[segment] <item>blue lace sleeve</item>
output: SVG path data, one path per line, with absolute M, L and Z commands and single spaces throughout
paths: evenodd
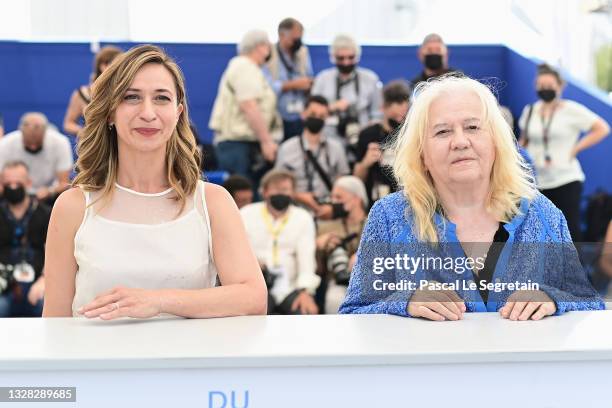
M 549 260 L 553 265 L 545 275 L 544 283 L 539 287 L 554 300 L 557 308 L 555 315 L 559 315 L 569 311 L 592 310 L 601 310 L 606 308 L 604 303 L 589 281 L 586 273 L 580 262 L 577 251 L 572 241 L 565 218 L 560 211 L 557 219 L 552 220 L 556 225 L 551 225 L 551 230 L 560 235 L 560 243 L 558 248 L 561 252 L 560 256 Z
M 381 273 L 375 273 L 374 264 L 375 260 L 390 255 L 390 224 L 385 213 L 394 209 L 385 208 L 384 200 L 380 200 L 374 204 L 368 217 L 357 253 L 357 259 L 353 269 L 346 297 L 339 312 L 345 314 L 391 314 L 403 316 L 408 316 L 407 309 L 408 300 L 411 294 L 408 290 L 389 290 L 381 289 L 382 283 L 397 282 L 397 275 L 395 270 L 386 270 Z

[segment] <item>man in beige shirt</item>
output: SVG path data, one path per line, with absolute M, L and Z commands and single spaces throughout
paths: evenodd
M 240 174 L 249 178 L 256 188 L 260 177 L 269 165 L 265 162 L 274 163 L 278 145 L 272 135 L 276 120 L 276 95 L 263 74 L 262 67 L 271 54 L 271 44 L 266 33 L 259 30 L 252 30 L 245 34 L 238 47 L 239 55 L 231 59 L 221 79 L 216 99 L 214 103 L 209 126 L 214 132 L 214 141 L 219 167 L 233 174 Z

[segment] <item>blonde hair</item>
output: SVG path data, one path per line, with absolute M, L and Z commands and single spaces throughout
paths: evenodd
M 532 198 L 535 194 L 534 182 L 527 164 L 519 153 L 513 132 L 503 117 L 495 97 L 487 86 L 475 80 L 455 74 L 449 74 L 418 84 L 413 94 L 413 103 L 405 121 L 398 133 L 392 147 L 395 152 L 393 167 L 396 176 L 405 196 L 408 200 L 416 234 L 420 240 L 433 243 L 439 242 L 434 220 L 435 213 L 441 204 L 431 177 L 427 171 L 423 159 L 423 146 L 428 129 L 430 105 L 438 98 L 460 89 L 471 91 L 478 96 L 482 104 L 484 116 L 483 125 L 492 135 L 495 153 L 495 158 L 490 177 L 490 189 L 485 207 L 501 222 L 509 222 L 519 211 L 521 197 Z
M 152 45 L 141 45 L 133 48 L 118 57 L 102 74 L 92 86 L 92 100 L 85 109 L 84 115 L 86 124 L 79 138 L 77 150 L 78 154 L 77 167 L 78 173 L 72 184 L 80 187 L 87 191 L 102 191 L 100 199 L 109 200 L 112 194 L 117 177 L 118 163 L 118 147 L 117 134 L 114 126 L 109 127 L 109 122 L 139 70 L 146 64 L 152 63 L 164 66 L 174 79 L 177 97 L 177 104 L 183 104 L 183 110 L 179 117 L 176 127 L 166 145 L 166 172 L 168 181 L 176 194 L 175 199 L 180 202 L 181 212 L 184 207 L 187 197 L 194 193 L 197 183 L 200 178 L 200 154 L 195 137 L 190 127 L 183 75 L 177 64 L 160 48 Z

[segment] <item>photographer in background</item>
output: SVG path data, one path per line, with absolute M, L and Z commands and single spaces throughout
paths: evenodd
M 14 161 L 5 164 L 1 174 L 2 196 L 0 203 L 0 317 L 38 317 L 42 316 L 43 298 L 45 283 L 42 274 L 44 263 L 44 253 L 47 230 L 50 217 L 50 209 L 35 198 L 27 194 L 27 190 L 31 187 L 32 182 L 29 176 L 27 167 L 24 162 Z
M 253 249 L 262 267 L 268 288 L 268 314 L 317 314 L 318 310 L 313 295 L 320 281 L 315 272 L 315 227 L 313 219 L 307 211 L 292 204 L 296 182 L 292 173 L 284 170 L 271 170 L 262 178 L 261 187 L 264 201 L 247 205 L 240 210 Z
M 214 133 L 213 141 L 219 168 L 232 174 L 239 174 L 248 178 L 257 187 L 262 176 L 275 160 L 278 147 L 277 142 L 281 131 L 276 109 L 277 101 L 276 95 L 265 76 L 263 68 L 271 55 L 272 45 L 269 40 L 267 33 L 261 30 L 250 30 L 242 38 L 238 46 L 238 55 L 230 60 L 220 80 L 209 123 L 209 127 Z
M 334 180 L 339 176 L 349 174 L 350 172 L 345 150 L 340 141 L 325 136 L 323 132 L 324 121 L 329 117 L 329 107 L 328 102 L 323 96 L 315 95 L 309 97 L 302 115 L 305 128 L 301 136 L 291 138 L 280 145 L 276 164 L 276 168 L 290 171 L 295 177 L 296 182 L 295 189 L 295 200 L 308 209 L 319 219 L 331 219 L 332 213 L 332 206 L 328 205 Z
M 342 34 L 336 36 L 329 50 L 330 58 L 335 67 L 323 70 L 315 78 L 311 92 L 314 95 L 322 95 L 329 101 L 332 114 L 326 123 L 325 134 L 329 136 L 334 135 L 339 137 L 345 141 L 345 145 L 355 145 L 360 129 L 373 120 L 380 119 L 382 100 L 381 90 L 382 86 L 377 74 L 371 70 L 358 66 L 361 54 L 361 48 L 351 36 Z
M 26 164 L 31 181 L 30 192 L 36 195 L 37 199 L 51 205 L 60 193 L 69 188 L 69 176 L 74 164 L 70 143 L 67 137 L 59 133 L 50 126 L 47 117 L 41 112 L 28 112 L 21 116 L 18 130 L 6 134 L 0 141 L 0 168 L 4 167 L 7 162 L 18 160 Z
M 450 72 L 457 72 L 454 68 L 449 68 L 448 61 L 449 51 L 441 36 L 435 33 L 430 33 L 423 39 L 422 43 L 417 52 L 417 55 L 419 60 L 423 66 L 422 72 L 416 76 L 410 81 L 413 90 L 420 82 L 425 82 L 432 78 L 435 78 Z
M 367 217 L 368 198 L 364 184 L 357 176 L 344 176 L 337 179 L 334 184 L 331 197 L 334 208 L 334 220 L 319 222 L 318 227 L 318 235 L 316 241 L 318 268 L 319 273 L 322 277 L 322 283 L 317 292 L 317 300 L 319 305 L 324 305 L 323 312 L 328 313 L 337 313 L 340 305 L 344 298 L 360 240 L 362 231 Z
M 303 25 L 297 20 L 293 18 L 284 18 L 278 26 L 278 41 L 272 49 L 271 57 L 266 66 L 271 80 L 272 87 L 276 93 L 278 101 L 278 110 L 282 118 L 283 126 L 284 140 L 302 133 L 303 129 L 303 123 L 300 116 L 313 81 L 313 70 L 309 50 L 302 42 L 302 38 L 304 30 Z
M 370 204 L 379 199 L 397 190 L 392 168 L 393 154 L 390 149 L 385 147 L 391 140 L 391 138 L 403 123 L 409 109 L 410 87 L 403 81 L 397 80 L 388 83 L 383 89 L 383 120 L 379 123 L 375 123 L 367 127 L 360 133 L 358 142 L 355 151 L 357 161 L 354 166 L 353 174 L 361 179 L 365 184 Z

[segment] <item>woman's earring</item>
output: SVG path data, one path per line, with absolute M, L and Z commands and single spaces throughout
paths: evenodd
M 112 131 L 114 127 L 114 123 L 113 125 L 112 123 L 108 125 L 108 130 L 111 131 Z

